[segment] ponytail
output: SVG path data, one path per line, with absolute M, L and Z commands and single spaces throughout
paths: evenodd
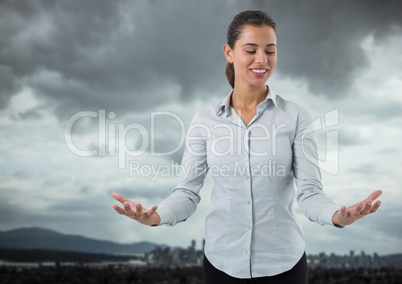
M 227 63 L 225 72 L 229 83 L 234 90 L 235 76 L 235 72 L 233 63 Z

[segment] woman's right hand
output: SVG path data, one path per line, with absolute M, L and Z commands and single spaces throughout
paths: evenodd
M 113 207 L 119 214 L 124 215 L 145 225 L 158 225 L 160 222 L 160 215 L 156 212 L 157 208 L 157 205 L 154 205 L 151 209 L 147 210 L 139 203 L 134 202 L 129 200 L 119 193 L 113 192 L 112 197 L 118 201 L 124 206 L 122 208 L 114 203 Z

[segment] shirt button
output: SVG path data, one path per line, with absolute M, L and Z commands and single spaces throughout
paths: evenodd
M 246 203 L 249 205 L 252 203 L 249 201 Z

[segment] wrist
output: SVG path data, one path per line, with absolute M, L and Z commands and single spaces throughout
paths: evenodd
M 154 217 L 150 225 L 151 226 L 157 226 L 159 225 L 161 220 L 160 221 L 160 217 L 159 214 L 155 212 L 153 216 L 154 216 Z
M 341 225 L 341 223 L 338 217 L 339 211 L 339 210 L 335 212 L 332 217 L 332 222 L 335 227 L 339 228 L 343 228 L 346 226 Z

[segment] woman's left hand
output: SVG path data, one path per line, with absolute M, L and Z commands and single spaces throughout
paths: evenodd
M 377 190 L 370 194 L 369 197 L 349 207 L 343 206 L 340 210 L 336 211 L 332 217 L 332 221 L 335 225 L 343 227 L 349 225 L 353 223 L 357 220 L 369 214 L 376 212 L 381 205 L 381 201 L 377 200 L 378 201 L 374 202 L 382 193 L 382 190 Z

